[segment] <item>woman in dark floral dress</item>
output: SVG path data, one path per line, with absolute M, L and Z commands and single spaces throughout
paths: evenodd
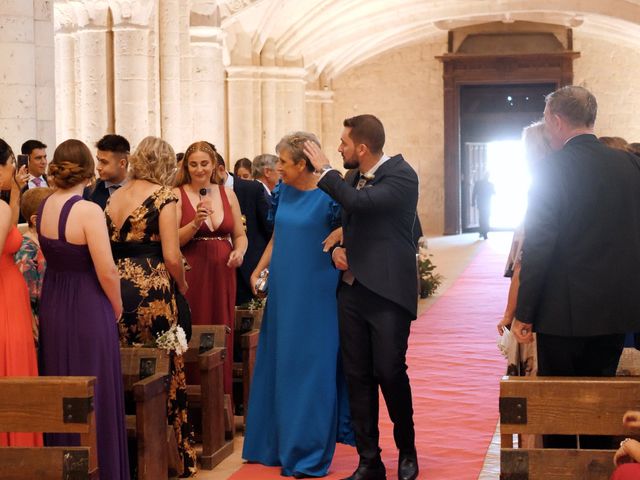
M 169 187 L 176 164 L 174 151 L 168 143 L 156 137 L 146 137 L 130 158 L 130 170 L 128 182 L 110 196 L 105 212 L 113 252 L 121 278 L 121 288 L 123 300 L 123 313 L 120 323 L 120 338 L 124 345 L 156 346 L 157 337 L 177 324 L 177 313 L 175 290 L 185 293 L 187 289 L 182 258 L 179 249 L 176 210 L 177 199 Z M 171 376 L 168 405 L 168 421 L 173 426 L 184 467 L 183 476 L 190 476 L 196 472 L 196 458 L 192 428 L 187 419 L 186 385 L 183 357 L 172 350 L 171 355 Z

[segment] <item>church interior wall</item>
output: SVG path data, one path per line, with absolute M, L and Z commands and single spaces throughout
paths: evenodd
M 601 37 L 595 37 L 579 32 L 574 34 L 574 50 L 581 52 L 581 56 L 574 61 L 574 83 L 586 87 L 596 96 L 598 103 L 598 113 L 595 132 L 598 136 L 620 136 L 631 142 L 640 141 L 640 123 L 637 116 L 640 111 L 640 99 L 636 80 L 640 71 L 640 52 L 636 46 L 610 41 Z
M 377 56 L 363 64 L 352 68 L 333 80 L 332 84 L 334 93 L 332 133 L 325 140 L 325 147 L 337 162 L 340 158 L 337 149 L 344 118 L 365 113 L 372 113 L 379 117 L 385 126 L 386 140 L 385 153 L 390 155 L 401 153 L 417 172 L 420 180 L 420 195 L 418 210 L 423 228 L 427 232 L 440 235 L 444 229 L 444 141 L 442 64 L 435 57 L 446 52 L 447 46 L 446 31 L 426 42 L 397 49 Z

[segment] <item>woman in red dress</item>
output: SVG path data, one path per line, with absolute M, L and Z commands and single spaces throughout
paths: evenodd
M 218 324 L 227 325 L 231 330 L 227 346 L 228 352 L 225 358 L 224 373 L 225 393 L 232 394 L 233 325 L 236 291 L 236 268 L 241 265 L 247 246 L 247 239 L 244 229 L 237 197 L 232 190 L 220 185 L 215 175 L 216 155 L 212 147 L 206 142 L 195 142 L 186 151 L 179 176 L 180 180 L 175 191 L 178 201 L 179 238 L 182 251 L 191 269 L 186 273 L 187 281 L 191 288 L 187 292 L 186 296 L 192 311 L 192 325 Z
M 14 256 L 22 244 L 22 236 L 11 220 L 12 215 L 11 208 L 4 202 L 0 200 L 0 376 L 37 376 L 38 372 L 32 324 L 32 316 L 28 291 L 25 281 L 14 261 Z M 42 446 L 42 435 L 35 433 L 12 433 L 0 432 L 0 446 L 19 446 L 23 447 Z M 13 152 L 4 140 L 0 139 L 0 185 L 11 179 L 15 172 Z

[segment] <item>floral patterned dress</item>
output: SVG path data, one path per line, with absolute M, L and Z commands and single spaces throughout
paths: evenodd
M 110 218 L 108 203 L 105 211 L 112 248 L 121 279 L 121 292 L 123 299 L 123 313 L 120 323 L 120 338 L 123 345 L 139 344 L 149 346 L 155 346 L 155 340 L 161 334 L 177 323 L 177 310 L 175 296 L 175 285 L 163 261 L 159 232 L 159 215 L 163 207 L 172 202 L 177 202 L 177 198 L 168 187 L 161 187 L 152 194 L 129 215 L 119 229 Z M 171 378 L 168 403 L 168 421 L 174 428 L 179 449 L 184 465 L 185 475 L 194 474 L 196 470 L 196 457 L 193 431 L 187 417 L 186 382 L 183 357 L 172 352 L 171 359 Z
M 39 246 L 33 239 L 25 235 L 19 250 L 15 253 L 15 263 L 22 274 L 25 280 L 29 293 L 31 309 L 33 316 L 32 329 L 36 348 L 38 347 L 39 327 L 39 310 L 43 279 L 46 266 L 46 262 Z

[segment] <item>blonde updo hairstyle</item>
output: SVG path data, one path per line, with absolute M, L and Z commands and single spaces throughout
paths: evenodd
M 129 158 L 129 179 L 145 180 L 155 184 L 164 185 L 172 185 L 176 170 L 176 156 L 174 151 L 169 143 L 157 137 L 152 136 L 148 136 L 140 142 L 134 152 Z
M 276 146 L 276 152 L 280 154 L 280 151 L 285 150 L 289 152 L 295 165 L 305 161 L 305 167 L 308 172 L 314 172 L 314 167 L 304 152 L 304 146 L 307 141 L 313 142 L 319 147 L 321 147 L 320 141 L 318 140 L 317 136 L 312 133 L 301 131 L 297 131 L 283 136 Z
M 82 141 L 75 139 L 70 139 L 63 142 L 56 148 L 51 162 L 48 168 L 48 174 L 53 177 L 53 182 L 58 188 L 65 189 L 71 188 L 83 182 L 86 182 L 94 176 L 94 162 L 93 157 L 88 147 Z
M 217 159 L 215 147 L 214 147 L 209 143 L 205 141 L 198 141 L 190 145 L 185 152 L 180 173 L 180 180 L 176 186 L 180 186 L 191 183 L 191 178 L 189 172 L 189 157 L 196 152 L 203 152 L 208 155 L 212 163 L 214 169 L 210 180 L 212 183 L 216 183 L 216 175 Z

